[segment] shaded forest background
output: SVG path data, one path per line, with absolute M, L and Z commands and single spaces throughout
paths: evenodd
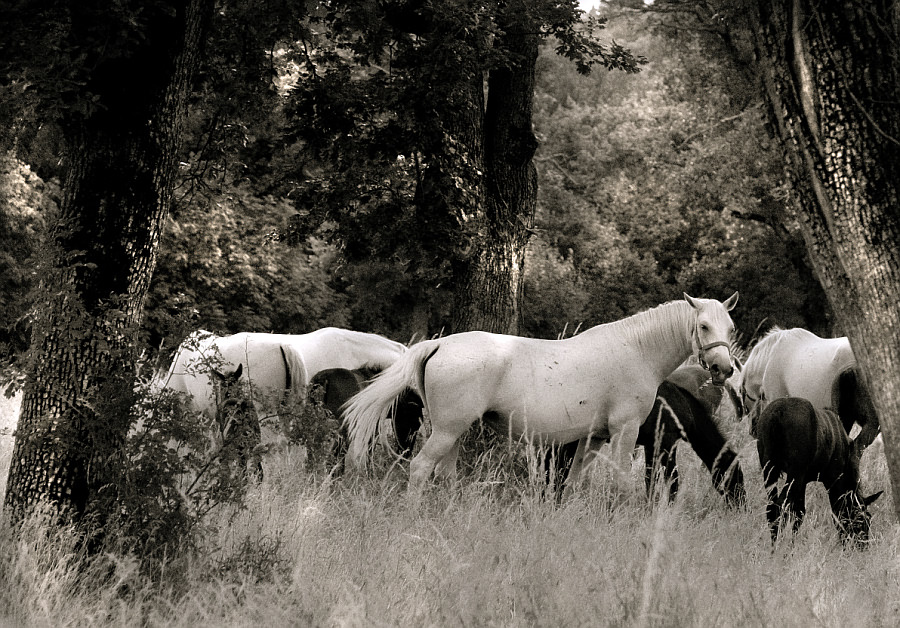
M 824 294 L 811 273 L 784 186 L 781 155 L 764 127 L 765 112 L 747 60 L 749 46 L 685 17 L 615 9 L 602 36 L 649 60 L 636 75 L 596 70 L 586 78 L 548 42 L 538 59 L 534 122 L 540 145 L 536 157 L 539 179 L 536 225 L 527 256 L 522 334 L 547 338 L 613 320 L 682 295 L 723 298 L 737 288 L 743 297 L 733 316 L 744 343 L 769 325 L 802 326 L 824 335 L 837 334 Z M 150 348 L 174 349 L 186 332 L 200 327 L 223 334 L 251 330 L 301 334 L 328 325 L 377 332 L 403 342 L 446 330 L 450 296 L 448 261 L 441 249 L 442 226 L 424 221 L 414 213 L 415 161 L 400 151 L 393 160 L 366 160 L 365 141 L 379 140 L 354 94 L 335 85 L 332 106 L 346 99 L 346 116 L 357 116 L 341 142 L 321 130 L 295 126 L 311 96 L 292 89 L 300 71 L 287 51 L 276 51 L 269 60 L 274 87 L 253 101 L 245 99 L 236 80 L 214 75 L 235 61 L 222 56 L 206 72 L 203 89 L 193 103 L 175 205 L 168 219 L 144 319 L 143 338 Z M 44 229 L 59 199 L 59 140 L 52 125 L 42 127 L 0 161 L 0 342 L 8 359 L 27 347 L 29 294 L 36 284 Z M 322 159 L 323 147 L 347 155 L 340 173 Z M 345 85 L 370 77 L 372 68 L 361 68 Z

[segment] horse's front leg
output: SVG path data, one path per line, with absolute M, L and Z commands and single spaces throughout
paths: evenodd
M 787 510 L 793 514 L 793 532 L 796 533 L 799 529 L 805 514 L 805 500 L 806 482 L 798 479 L 790 481 L 785 488 L 786 494 L 786 502 Z
M 626 416 L 610 417 L 609 423 L 611 459 L 617 465 L 619 473 L 618 481 L 621 490 L 626 493 L 632 492 L 634 488 L 631 478 L 631 469 L 632 457 L 641 424 L 650 410 L 645 408 L 642 413 L 640 409 L 629 411 Z
M 766 457 L 761 442 L 758 441 L 757 445 L 759 452 L 759 457 L 762 467 L 764 486 L 767 497 L 766 514 L 772 540 L 773 544 L 777 539 L 782 507 L 782 497 L 779 496 L 778 485 L 778 479 L 781 472 L 770 462 L 766 461 Z
M 661 458 L 661 467 L 663 471 L 663 477 L 668 487 L 668 501 L 673 502 L 676 498 L 679 486 L 679 478 L 675 455 L 675 446 L 670 449 L 666 449 Z
M 644 445 L 645 465 L 645 487 L 648 498 L 652 497 L 653 484 L 655 479 L 654 475 L 656 460 L 656 451 L 654 445 Z
M 584 468 L 589 460 L 585 460 L 590 454 L 591 450 L 590 437 L 586 437 L 579 440 L 573 457 L 570 464 L 568 473 L 565 482 L 565 486 L 563 492 L 563 498 L 567 498 L 572 495 L 581 477 Z

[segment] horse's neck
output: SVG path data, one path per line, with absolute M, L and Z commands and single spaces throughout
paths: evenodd
M 647 365 L 654 369 L 660 382 L 670 375 L 691 355 L 694 318 L 692 306 L 682 301 L 673 301 L 636 315 L 622 322 L 634 321 L 632 334 L 636 339 Z
M 859 506 L 854 502 L 854 498 L 858 499 L 859 486 L 858 479 L 858 475 L 841 474 L 841 477 L 831 484 L 828 489 L 829 499 L 833 513 L 839 517 L 851 518 L 855 512 L 859 511 Z
M 692 416 L 691 434 L 690 445 L 708 468 L 712 470 L 716 462 L 720 457 L 727 443 L 705 403 L 692 395 L 686 395 L 690 405 Z M 727 464 L 731 465 L 732 457 Z
M 578 342 L 593 341 L 601 353 L 609 351 L 612 336 L 615 342 L 623 339 L 628 346 L 638 350 L 642 354 L 644 362 L 654 373 L 660 383 L 680 366 L 691 355 L 694 318 L 691 306 L 684 301 L 672 301 L 621 320 L 599 325 L 569 339 Z

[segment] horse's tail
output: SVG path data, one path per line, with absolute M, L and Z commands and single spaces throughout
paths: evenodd
M 293 405 L 305 403 L 306 395 L 306 390 L 308 383 L 308 375 L 305 363 L 299 351 L 290 345 L 279 345 L 285 371 L 285 376 L 284 389 L 286 392 L 286 401 Z
M 371 383 L 350 399 L 343 408 L 344 421 L 350 440 L 347 456 L 350 465 L 359 468 L 365 468 L 376 439 L 380 422 L 386 418 L 399 397 L 407 390 L 413 390 L 421 400 L 427 413 L 427 404 L 424 391 L 424 370 L 427 360 L 438 350 L 440 339 L 418 343 L 410 349 L 397 361 L 374 378 Z

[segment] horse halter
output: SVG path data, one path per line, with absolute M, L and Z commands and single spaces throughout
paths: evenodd
M 730 353 L 730 343 L 723 341 L 716 341 L 699 347 L 698 352 L 698 359 L 701 366 L 706 370 L 711 370 L 709 365 L 704 358 L 704 352 L 716 347 L 721 346 L 728 347 Z
M 694 328 L 693 337 L 698 347 L 697 353 L 698 361 L 701 367 L 708 371 L 710 370 L 710 366 L 704 357 L 704 353 L 714 348 L 721 346 L 727 347 L 729 350 L 729 358 L 730 356 L 730 343 L 725 341 L 717 341 L 711 342 L 705 345 L 700 345 L 699 338 L 699 334 L 696 325 Z

